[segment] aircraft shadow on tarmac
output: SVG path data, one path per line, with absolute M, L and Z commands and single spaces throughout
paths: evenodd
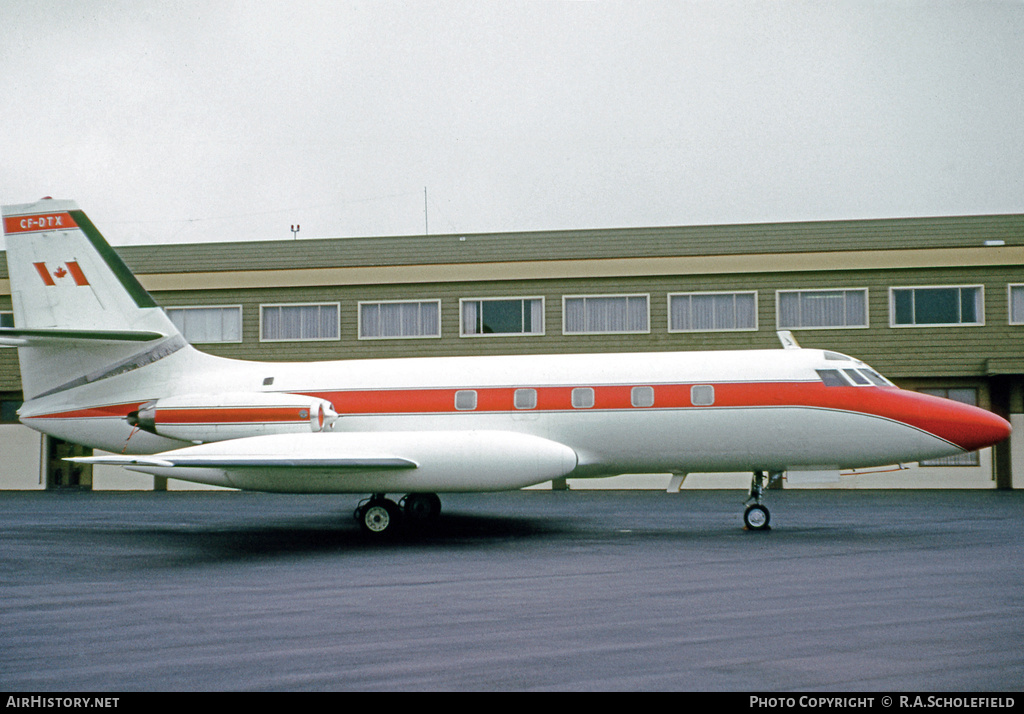
M 304 523 L 293 519 L 260 525 L 227 524 L 219 526 L 198 525 L 135 527 L 120 533 L 124 554 L 131 553 L 136 561 L 146 554 L 153 567 L 170 566 L 176 563 L 216 562 L 288 556 L 416 547 L 478 546 L 511 541 L 520 542 L 566 534 L 566 526 L 541 518 L 487 515 L 445 514 L 432 524 L 403 525 L 398 532 L 385 538 L 376 538 L 363 533 L 355 522 L 347 523 L 343 517 L 330 523 L 317 516 Z M 107 532 L 101 537 L 109 538 L 111 534 Z

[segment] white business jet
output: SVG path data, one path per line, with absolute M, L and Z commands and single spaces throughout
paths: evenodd
M 91 464 L 118 464 L 135 471 L 216 486 L 291 493 L 370 493 L 355 511 L 363 530 L 376 536 L 393 532 L 399 521 L 435 518 L 441 509 L 438 493 L 513 490 L 565 477 L 594 478 L 627 473 L 667 473 L 677 489 L 688 473 L 751 471 L 753 476 L 744 518 L 747 529 L 769 528 L 763 489 L 783 474 L 835 474 L 841 469 L 881 466 L 938 458 L 990 446 L 1008 437 L 1009 423 L 984 409 L 899 389 L 858 359 L 827 351 L 801 348 L 782 332 L 784 350 L 420 358 L 277 363 L 241 361 L 208 355 L 192 348 L 74 201 L 48 200 L 2 208 L 15 327 L 0 329 L 0 345 L 18 347 L 24 397 L 19 420 L 38 431 L 111 453 L 72 459 Z M 386 494 L 405 494 L 400 506 Z

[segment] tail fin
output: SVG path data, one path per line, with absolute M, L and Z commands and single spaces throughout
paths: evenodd
M 182 336 L 82 211 L 72 201 L 45 199 L 37 203 L 2 207 L 7 247 L 6 253 L 14 314 L 14 328 L 0 328 L 0 345 L 18 346 L 23 388 L 26 400 L 50 394 L 146 365 L 187 345 Z

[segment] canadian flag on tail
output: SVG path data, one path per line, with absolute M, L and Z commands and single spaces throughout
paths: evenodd
M 80 267 L 78 263 L 74 261 L 69 261 L 52 270 L 46 263 L 42 262 L 32 263 L 46 286 L 54 286 L 58 285 L 58 281 L 63 282 L 65 278 L 70 277 L 76 286 L 87 286 L 89 283 Z

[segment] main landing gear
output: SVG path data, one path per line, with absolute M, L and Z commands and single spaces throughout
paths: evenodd
M 441 511 L 441 500 L 435 493 L 409 493 L 397 503 L 387 498 L 385 494 L 375 494 L 360 503 L 354 512 L 354 516 L 364 533 L 376 537 L 388 536 L 394 534 L 404 519 L 408 523 L 418 525 L 428 524 L 437 520 Z
M 743 518 L 746 529 L 758 531 L 770 530 L 770 513 L 767 507 L 762 503 L 763 491 L 781 478 L 782 472 L 777 471 L 769 472 L 767 476 L 764 471 L 754 471 L 749 492 L 749 496 L 746 502 L 747 506 L 744 512 Z

